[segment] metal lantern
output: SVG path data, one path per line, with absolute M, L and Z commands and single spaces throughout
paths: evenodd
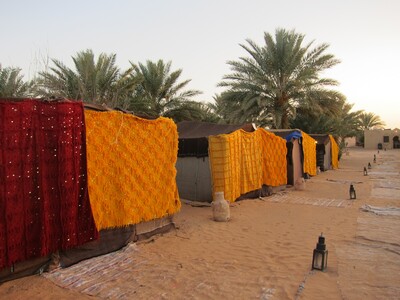
M 364 176 L 367 176 L 368 174 L 367 168 L 365 166 L 364 168 Z
M 369 161 L 368 165 L 368 169 L 371 169 L 372 167 Z
M 318 242 L 316 245 L 316 247 L 313 252 L 312 267 L 312 269 L 323 271 L 327 268 L 328 252 L 326 248 L 325 242 L 325 238 L 322 233 L 321 234 L 318 238 Z
M 352 199 L 356 199 L 356 192 L 354 188 L 353 184 L 350 184 L 350 185 L 349 193 L 351 201 Z

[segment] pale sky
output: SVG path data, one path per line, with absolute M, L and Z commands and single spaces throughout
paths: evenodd
M 182 79 L 192 79 L 188 88 L 202 90 L 203 94 L 194 100 L 211 101 L 213 96 L 223 90 L 216 86 L 230 70 L 226 62 L 248 54 L 238 45 L 248 38 L 263 46 L 263 32 L 275 33 L 276 28 L 292 29 L 306 36 L 306 42 L 314 40 L 314 45 L 329 43 L 328 52 L 341 60 L 340 64 L 328 71 L 326 75 L 341 82 L 337 89 L 347 97 L 347 101 L 354 104 L 354 109 L 376 113 L 387 124 L 387 128 L 400 128 L 400 0 L 288 0 L 284 1 L 250 0 L 153 0 L 149 1 L 125 0 L 94 0 L 42 1 L 0 0 L 0 62 L 3 67 L 21 67 L 26 80 L 31 78 L 46 65 L 46 58 L 56 58 L 72 68 L 72 56 L 81 50 L 92 49 L 96 55 L 104 53 L 117 55 L 117 65 L 123 69 L 127 69 L 130 60 L 135 63 L 161 59 L 172 62 L 172 69 L 183 69 Z

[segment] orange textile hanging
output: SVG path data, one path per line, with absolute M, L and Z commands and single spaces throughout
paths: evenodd
M 258 132 L 252 132 L 250 133 L 243 130 L 238 130 L 228 134 L 223 134 L 209 137 L 209 152 L 210 162 L 213 184 L 213 192 L 224 192 L 225 199 L 233 202 L 241 195 L 254 190 L 261 188 L 262 184 L 262 158 Z
M 316 143 L 318 142 L 306 133 L 302 131 L 303 142 L 304 164 L 304 172 L 309 174 L 309 175 L 313 176 L 317 175 L 317 171 L 316 150 Z
M 179 211 L 181 205 L 176 184 L 176 171 L 175 166 L 177 158 L 178 142 L 178 135 L 175 123 L 170 119 L 161 117 L 155 120 L 148 120 L 117 111 L 99 112 L 86 110 L 85 114 L 87 130 L 87 144 L 89 189 L 91 197 L 91 203 L 96 224 L 99 230 L 107 228 L 118 227 L 147 221 L 173 214 Z
M 286 157 L 287 153 L 286 140 L 272 133 L 267 131 L 262 128 L 257 129 L 258 133 L 261 137 L 262 161 L 263 184 L 271 186 L 279 186 L 287 184 L 287 161 Z
M 338 169 L 339 167 L 339 162 L 338 158 L 339 154 L 339 147 L 332 135 L 329 135 L 329 137 L 331 142 L 331 146 L 332 164 L 332 168 L 334 169 Z

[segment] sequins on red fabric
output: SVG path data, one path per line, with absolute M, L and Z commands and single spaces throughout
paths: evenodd
M 64 101 L 58 102 L 46 102 L 33 99 L 26 99 L 18 102 L 8 101 L 0 101 L 0 268 L 10 266 L 14 263 L 36 257 L 43 256 L 58 250 L 71 248 L 97 238 L 98 234 L 91 210 L 88 192 L 87 177 L 85 124 L 83 106 L 81 102 Z

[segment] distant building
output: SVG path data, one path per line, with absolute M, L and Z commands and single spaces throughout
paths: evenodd
M 400 149 L 400 142 L 399 138 L 400 134 L 400 129 L 397 128 L 393 129 L 382 129 L 364 130 L 364 149 Z

